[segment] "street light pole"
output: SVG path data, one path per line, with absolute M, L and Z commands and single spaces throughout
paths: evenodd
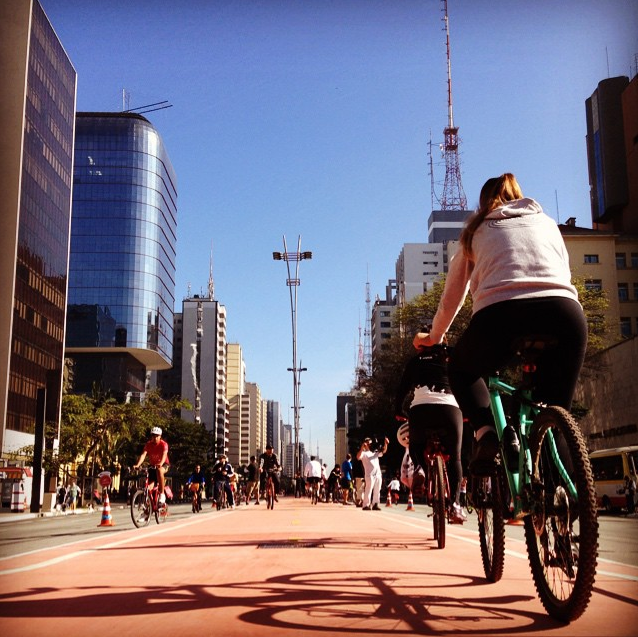
M 294 451 L 294 466 L 293 477 L 296 472 L 301 472 L 301 463 L 299 433 L 300 429 L 299 420 L 300 411 L 299 396 L 300 373 L 307 368 L 297 368 L 297 289 L 300 284 L 299 273 L 299 267 L 301 260 L 312 258 L 312 252 L 301 252 L 301 236 L 298 237 L 297 252 L 288 252 L 285 234 L 283 240 L 284 252 L 273 252 L 273 260 L 282 260 L 286 262 L 288 276 L 286 283 L 289 288 L 291 313 L 292 337 L 292 352 L 293 366 L 287 370 L 292 371 L 293 375 Z M 294 277 L 292 277 L 290 263 L 295 263 Z

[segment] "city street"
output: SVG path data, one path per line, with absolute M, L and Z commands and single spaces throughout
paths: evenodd
M 638 568 L 636 562 L 637 518 L 600 518 L 603 538 L 594 596 L 584 616 L 566 627 L 548 617 L 537 597 L 530 573 L 520 527 L 509 527 L 504 579 L 492 585 L 483 578 L 477 532 L 472 528 L 475 516 L 463 527 L 449 525 L 446 549 L 437 549 L 425 506 L 409 512 L 403 504 L 373 512 L 331 504 L 310 505 L 309 501 L 282 497 L 274 511 L 252 505 L 216 513 L 207 505 L 202 514 L 192 515 L 186 505 L 173 506 L 171 518 L 165 525 L 135 529 L 126 509 L 115 503 L 112 508 L 114 527 L 101 527 L 101 513 L 0 522 L 0 627 L 3 635 L 72 637 L 98 631 L 117 636 L 160 631 L 172 635 L 284 636 L 289 635 L 447 635 L 635 635 L 638 618 Z

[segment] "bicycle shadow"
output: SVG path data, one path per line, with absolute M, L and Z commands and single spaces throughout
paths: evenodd
M 249 627 L 269 627 L 284 631 L 314 631 L 325 634 L 359 635 L 364 633 L 372 635 L 428 635 L 453 633 L 463 635 L 485 634 L 486 620 L 490 634 L 505 635 L 555 629 L 558 623 L 542 613 L 520 609 L 521 605 L 534 598 L 513 594 L 503 595 L 471 594 L 470 588 L 485 583 L 481 578 L 458 576 L 446 587 L 450 594 L 441 594 L 440 573 L 395 572 L 341 572 L 315 571 L 275 576 L 262 581 L 229 581 L 206 585 L 195 583 L 165 586 L 121 587 L 104 586 L 69 588 L 35 587 L 22 591 L 0 595 L 0 617 L 32 619 L 43 618 L 76 618 L 85 619 L 103 617 L 107 608 L 110 617 L 139 617 L 144 621 L 168 614 L 198 613 L 208 624 L 217 621 L 215 615 L 219 612 L 227 623 L 230 614 L 236 621 L 243 622 L 246 635 L 252 634 Z

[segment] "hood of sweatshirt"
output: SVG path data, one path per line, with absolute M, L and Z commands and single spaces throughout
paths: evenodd
M 541 213 L 543 212 L 542 208 L 538 202 L 530 198 L 523 198 L 506 203 L 506 204 L 495 209 L 486 216 L 487 219 L 496 219 L 514 217 L 519 217 L 525 215 L 531 215 Z

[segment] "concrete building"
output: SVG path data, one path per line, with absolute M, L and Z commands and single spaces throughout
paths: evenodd
M 593 228 L 627 234 L 638 234 L 638 150 L 635 143 L 638 138 L 638 75 L 631 80 L 623 76 L 603 80 L 585 104 L 587 129 L 586 139 L 589 175 L 592 220 Z
M 215 447 L 214 451 L 216 456 L 229 451 L 229 406 L 226 389 L 227 377 L 226 342 L 226 309 L 223 304 L 213 298 L 211 293 L 207 298 L 197 295 L 183 300 L 182 309 L 182 349 L 180 365 L 182 370 L 181 397 L 188 400 L 194 407 L 193 411 L 182 411 L 182 418 L 200 422 L 210 431 L 214 433 Z
M 625 236 L 612 231 L 596 230 L 577 227 L 573 218 L 559 226 L 570 257 L 570 266 L 575 276 L 585 278 L 585 286 L 593 289 L 606 291 L 609 304 L 604 316 L 610 329 L 607 339 L 607 346 L 614 344 L 621 338 L 626 338 L 638 334 L 638 236 Z
M 241 346 L 237 343 L 227 343 L 227 375 L 226 392 L 229 408 L 229 437 L 228 454 L 229 460 L 233 466 L 248 465 L 250 456 L 256 452 L 250 445 L 250 398 L 246 388 L 246 369 Z
M 145 117 L 130 113 L 76 113 L 76 123 L 72 218 L 68 297 L 68 313 L 65 354 L 75 362 L 74 392 L 91 394 L 95 386 L 119 399 L 139 399 L 147 389 L 147 372 L 171 368 L 173 349 L 173 322 L 177 219 L 175 174 L 159 133 Z
M 281 416 L 280 402 L 272 400 L 267 400 L 267 410 L 266 414 L 267 420 L 266 441 L 271 443 L 273 445 L 273 449 L 280 461 L 283 462 L 283 457 L 282 453 L 283 449 L 283 441 L 282 432 L 283 424 Z
M 257 383 L 246 382 L 246 392 L 249 396 L 250 410 L 249 443 L 249 447 L 251 454 L 258 456 L 265 451 L 267 440 L 266 436 L 267 428 L 267 401 L 262 399 L 260 387 Z
M 0 378 L 0 466 L 23 464 L 17 450 L 35 442 L 36 421 L 59 423 L 62 388 L 70 231 L 76 91 L 76 72 L 38 0 L 13 0 L 0 3 L 0 188 Z M 14 476 L 7 470 L 0 474 L 8 479 L 22 478 L 22 470 L 17 468 Z

